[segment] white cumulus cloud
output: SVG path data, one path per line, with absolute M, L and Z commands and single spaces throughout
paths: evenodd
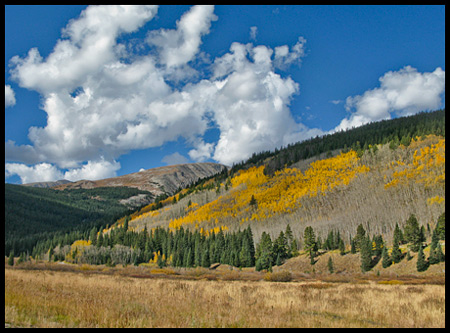
M 16 100 L 14 91 L 11 87 L 10 85 L 5 85 L 5 108 L 13 106 L 16 104 Z
M 363 95 L 359 95 L 347 98 L 346 103 L 346 109 L 351 113 L 349 117 L 342 120 L 340 124 L 336 127 L 335 131 L 344 130 L 352 127 L 356 127 L 371 122 L 391 118 L 393 114 L 400 116 L 412 115 L 421 111 L 439 108 L 441 104 L 441 96 L 445 90 L 445 71 L 439 67 L 433 72 L 427 72 L 421 73 L 416 69 L 410 66 L 406 66 L 398 71 L 389 71 L 380 78 L 380 87 L 366 91 Z

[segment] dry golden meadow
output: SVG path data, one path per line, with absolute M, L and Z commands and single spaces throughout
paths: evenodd
M 55 269 L 50 269 L 23 269 L 5 267 L 5 326 L 12 327 L 337 327 L 445 327 L 445 277 L 437 280 L 437 284 L 422 283 L 427 279 L 383 280 L 379 278 L 365 279 L 346 277 L 322 279 L 309 279 L 299 280 L 294 277 L 291 282 L 268 282 L 261 273 L 227 270 L 211 272 L 205 269 L 187 271 L 181 275 L 169 269 L 156 271 L 149 268 L 101 269 L 85 266 L 74 269 Z

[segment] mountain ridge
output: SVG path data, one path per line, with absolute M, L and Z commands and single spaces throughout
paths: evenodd
M 63 185 L 69 183 L 71 183 L 71 181 L 64 179 L 60 179 L 62 180 L 53 181 L 35 182 L 24 184 L 21 185 L 24 186 L 31 187 L 44 188 L 51 188 L 56 186 Z
M 203 163 L 196 163 L 172 165 L 149 169 L 125 175 L 98 180 L 83 180 L 57 185 L 52 188 L 56 190 L 73 189 L 89 189 L 101 187 L 116 187 L 125 186 L 151 192 L 156 196 L 167 193 L 171 194 L 179 188 L 188 186 L 188 185 L 197 181 L 202 178 L 210 177 L 224 171 L 228 167 L 216 163 L 207 162 Z

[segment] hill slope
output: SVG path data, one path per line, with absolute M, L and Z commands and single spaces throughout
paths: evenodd
M 74 189 L 78 188 L 89 189 L 101 187 L 116 187 L 125 186 L 151 192 L 156 196 L 166 193 L 174 193 L 177 189 L 186 187 L 200 179 L 213 176 L 221 172 L 227 168 L 223 165 L 212 163 L 197 163 L 193 164 L 187 164 L 166 166 L 147 170 L 122 176 L 95 181 L 83 180 L 65 184 L 54 187 L 54 189 Z
M 220 172 L 227 170 L 225 166 L 211 163 L 193 164 L 170 166 L 147 170 L 119 177 L 95 181 L 86 181 L 70 182 L 50 188 L 45 187 L 52 184 L 31 184 L 36 186 L 24 186 L 5 184 L 5 251 L 7 255 L 12 248 L 17 253 L 31 249 L 38 239 L 44 239 L 54 232 L 67 232 L 73 228 L 85 231 L 93 223 L 106 225 L 111 224 L 117 219 L 128 214 L 137 207 L 150 203 L 160 194 L 172 193 L 201 179 L 213 176 Z
M 302 164 L 302 170 L 292 167 L 275 172 L 273 176 L 264 174 L 265 166 L 255 167 L 240 171 L 221 184 L 217 183 L 213 189 L 195 191 L 187 197 L 175 196 L 175 200 L 168 198 L 167 203 L 177 202 L 157 211 L 134 216 L 129 225 L 140 231 L 145 225 L 148 230 L 156 226 L 202 228 L 206 231 L 221 227 L 230 230 L 244 229 L 250 225 L 257 239 L 264 230 L 275 236 L 289 224 L 297 238 L 301 236 L 305 227 L 312 225 L 319 235 L 325 236 L 330 229 L 340 230 L 341 234 L 346 235 L 346 242 L 353 235 L 358 225 L 362 224 L 372 234 L 381 234 L 385 237 L 390 237 L 396 223 L 402 225 L 411 214 L 415 214 L 422 225 L 434 225 L 438 217 L 445 209 L 445 138 L 431 135 L 420 139 L 412 140 L 408 146 L 393 147 L 389 144 L 371 146 L 365 151 L 336 152 L 336 156 L 310 162 L 309 166 Z

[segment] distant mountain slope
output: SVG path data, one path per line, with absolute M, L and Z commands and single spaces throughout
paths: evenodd
M 41 188 L 51 188 L 56 186 L 63 185 L 69 183 L 71 183 L 71 181 L 67 180 L 59 180 L 57 181 L 41 182 L 37 182 L 25 184 L 22 185 L 24 186 Z
M 5 184 L 5 253 L 9 254 L 10 249 L 14 249 L 16 253 L 23 251 L 30 250 L 37 240 L 59 231 L 66 231 L 72 228 L 77 228 L 81 230 L 93 223 L 111 224 L 117 219 L 130 213 L 132 209 L 152 202 L 158 195 L 174 193 L 177 189 L 185 187 L 201 179 L 210 177 L 228 169 L 224 166 L 212 163 L 200 163 L 196 164 L 177 165 L 158 168 L 113 178 L 95 181 L 87 181 L 69 182 L 50 188 L 51 183 L 36 183 L 25 186 Z
M 52 233 L 60 231 L 66 232 L 71 229 L 76 228 L 80 230 L 87 227 L 92 228 L 91 223 L 102 224 L 112 223 L 116 219 L 128 214 L 134 203 L 125 203 L 121 202 L 133 197 L 144 196 L 148 197 L 146 203 L 150 202 L 153 197 L 150 193 L 133 188 L 124 187 L 87 189 L 75 189 L 64 191 L 58 191 L 48 188 L 31 187 L 9 184 L 5 184 L 5 250 L 7 254 L 12 249 L 17 253 L 31 249 L 37 240 L 47 237 Z
M 54 189 L 74 189 L 78 188 L 89 189 L 101 187 L 116 187 L 125 186 L 151 192 L 156 196 L 164 193 L 173 194 L 178 188 L 183 188 L 201 179 L 213 176 L 221 172 L 227 168 L 223 165 L 212 163 L 196 163 L 194 164 L 187 164 L 167 166 L 147 170 L 122 176 L 95 181 L 83 180 L 54 187 Z

